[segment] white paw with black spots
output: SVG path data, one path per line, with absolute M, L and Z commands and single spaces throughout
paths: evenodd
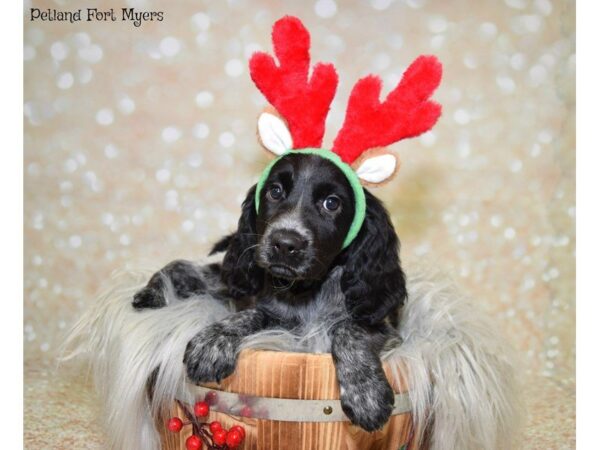
M 230 375 L 234 372 L 238 353 L 239 353 L 239 337 L 233 335 L 223 334 L 222 329 L 218 323 L 205 329 L 199 333 L 188 343 L 184 357 L 184 361 L 188 377 L 193 383 L 208 382 L 219 382 Z
M 371 432 L 381 429 L 389 420 L 394 404 L 394 393 L 386 379 L 374 379 L 366 385 L 358 386 L 345 386 L 340 389 L 341 394 L 340 397 L 342 409 L 353 424 L 359 426 L 365 430 Z

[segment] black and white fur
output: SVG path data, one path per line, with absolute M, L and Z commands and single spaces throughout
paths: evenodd
M 399 243 L 385 208 L 374 196 L 365 191 L 367 208 L 365 221 L 356 239 L 344 250 L 342 245 L 354 215 L 354 198 L 349 182 L 334 164 L 318 156 L 297 154 L 285 157 L 273 167 L 261 196 L 261 208 L 256 214 L 255 187 L 250 190 L 243 204 L 237 231 L 216 244 L 212 252 L 225 251 L 222 266 L 212 265 L 208 273 L 220 273 L 225 289 L 217 294 L 240 302 L 244 308 L 251 299 L 254 307 L 237 312 L 199 332 L 188 344 L 184 359 L 189 379 L 195 382 L 219 381 L 233 373 L 237 357 L 246 339 L 264 330 L 285 329 L 305 336 L 308 328 L 327 330 L 312 342 L 318 343 L 318 350 L 332 353 L 340 388 L 342 408 L 352 422 L 369 431 L 381 428 L 387 421 L 393 407 L 393 392 L 384 374 L 379 356 L 386 342 L 396 334 L 394 325 L 406 296 L 405 281 L 399 258 Z M 136 294 L 133 304 L 136 308 L 155 308 L 164 305 L 163 276 L 170 279 L 178 297 L 184 298 L 207 292 L 207 283 L 203 278 L 207 270 L 182 261 L 175 261 L 153 276 L 146 287 Z
M 381 357 L 390 368 L 394 383 L 409 387 L 412 420 L 417 426 L 414 442 L 426 441 L 430 450 L 492 450 L 512 447 L 519 439 L 519 417 L 523 414 L 517 382 L 518 377 L 507 339 L 499 333 L 494 323 L 479 310 L 477 304 L 464 297 L 443 274 L 431 270 L 432 265 L 422 261 L 409 261 L 410 275 L 407 280 L 409 294 L 398 318 L 398 339 L 389 340 Z M 235 313 L 235 303 L 212 294 L 226 288 L 208 269 L 216 259 L 197 264 L 185 263 L 200 270 L 209 292 L 183 298 L 178 296 L 168 276 L 162 277 L 164 307 L 138 310 L 131 307 L 131 300 L 147 283 L 153 272 L 149 270 L 125 270 L 104 283 L 106 291 L 91 302 L 90 306 L 73 327 L 63 348 L 63 359 L 85 359 L 89 365 L 88 373 L 93 375 L 105 425 L 106 448 L 136 450 L 160 449 L 160 439 L 156 426 L 156 417 L 166 417 L 175 398 L 191 404 L 196 400 L 194 386 L 187 381 L 183 361 L 186 344 L 205 328 Z M 284 328 L 266 329 L 245 338 L 241 345 L 246 348 L 286 351 L 324 352 L 330 347 L 330 329 L 340 320 L 331 304 L 344 305 L 345 299 L 339 280 L 343 268 L 335 268 L 307 312 L 310 319 L 303 326 L 292 331 Z M 148 379 L 153 381 L 152 397 L 147 395 Z
M 413 423 L 417 425 L 413 439 L 435 450 L 491 450 L 510 447 L 519 440 L 519 418 L 522 414 L 515 364 L 507 341 L 490 320 L 449 283 L 446 277 L 412 263 L 406 294 L 403 274 L 399 266 L 397 240 L 383 206 L 367 192 L 367 218 L 359 235 L 349 248 L 340 251 L 342 235 L 348 224 L 346 215 L 337 213 L 337 228 L 319 222 L 321 211 L 306 212 L 296 216 L 307 221 L 314 247 L 311 256 L 317 264 L 297 263 L 307 279 L 299 280 L 271 276 L 269 269 L 256 255 L 261 247 L 268 253 L 270 224 L 281 223 L 270 217 L 278 204 L 265 203 L 256 215 L 252 189 L 243 205 L 238 231 L 215 244 L 214 252 L 226 252 L 223 258 L 198 263 L 177 260 L 156 273 L 130 270 L 105 283 L 106 292 L 96 299 L 73 327 L 64 346 L 63 359 L 85 356 L 103 407 L 108 448 L 135 450 L 161 448 L 155 420 L 166 415 L 175 398 L 191 404 L 196 399 L 186 372 L 194 379 L 221 379 L 233 370 L 239 348 L 250 348 L 286 351 L 329 352 L 334 356 L 346 413 L 354 422 L 372 430 L 386 421 L 389 414 L 389 386 L 382 375 L 379 355 L 390 367 L 394 382 L 408 387 Z M 333 170 L 330 174 L 344 197 L 345 182 Z M 312 161 L 304 161 L 297 168 L 315 169 Z M 152 380 L 152 396 L 148 396 L 148 380 Z M 294 193 L 286 199 L 300 203 Z M 318 179 L 327 179 L 321 171 Z

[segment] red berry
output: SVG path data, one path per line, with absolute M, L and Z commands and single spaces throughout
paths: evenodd
M 183 423 L 181 419 L 177 417 L 174 417 L 168 420 L 167 426 L 168 430 L 172 432 L 178 432 L 182 429 L 183 425 Z
M 213 405 L 217 403 L 218 398 L 218 394 L 214 391 L 210 391 L 206 393 L 204 400 L 206 402 L 210 405 Z
M 247 405 L 243 407 L 240 412 L 240 416 L 245 417 L 251 417 L 253 412 L 251 407 Z
M 234 430 L 232 431 L 227 432 L 226 441 L 227 446 L 233 449 L 240 445 L 242 439 L 241 435 L 238 431 Z
M 186 449 L 189 450 L 198 450 L 202 449 L 202 443 L 201 439 L 197 436 L 195 435 L 191 435 L 186 441 Z
M 201 417 L 206 417 L 209 413 L 209 404 L 203 401 L 199 401 L 201 402 L 197 402 L 194 406 L 194 412 L 196 416 Z
M 244 428 L 238 425 L 237 425 L 230 427 L 230 431 L 237 431 L 241 436 L 242 441 L 244 439 L 246 434 Z
M 228 434 L 226 430 L 220 429 L 213 433 L 213 440 L 216 445 L 222 445 L 226 443 L 227 438 Z
M 220 422 L 216 421 L 214 421 L 210 423 L 209 428 L 211 432 L 211 433 L 215 434 L 214 433 L 220 430 L 222 430 L 222 426 Z

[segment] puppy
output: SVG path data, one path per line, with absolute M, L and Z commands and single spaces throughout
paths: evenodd
M 324 333 L 319 337 L 318 350 L 331 352 L 340 388 L 341 406 L 351 422 L 368 431 L 379 429 L 387 422 L 393 408 L 394 394 L 385 376 L 379 355 L 387 340 L 396 335 L 397 317 L 406 297 L 405 278 L 399 261 L 399 242 L 384 206 L 366 190 L 366 217 L 358 235 L 348 247 L 342 247 L 354 216 L 355 200 L 350 183 L 338 167 L 324 158 L 299 152 L 282 157 L 271 170 L 261 193 L 258 213 L 255 204 L 255 186 L 250 189 L 243 204 L 237 231 L 218 242 L 210 253 L 225 252 L 222 263 L 201 267 L 185 261 L 175 261 L 153 276 L 146 287 L 135 295 L 133 305 L 137 309 L 165 306 L 164 289 L 168 281 L 180 299 L 206 292 L 239 305 L 238 312 L 202 330 L 186 346 L 184 361 L 189 379 L 194 382 L 219 381 L 233 373 L 243 340 L 261 330 L 282 328 L 299 333 L 322 322 Z

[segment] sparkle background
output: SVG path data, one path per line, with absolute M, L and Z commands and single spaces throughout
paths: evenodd
M 465 1 L 401 0 L 281 2 L 248 0 L 172 2 L 140 1 L 71 2 L 24 1 L 25 225 L 25 438 L 27 447 L 60 448 L 103 448 L 93 393 L 74 371 L 55 371 L 55 353 L 64 333 L 115 270 L 124 266 L 157 268 L 176 258 L 196 258 L 205 254 L 210 243 L 236 226 L 240 203 L 267 160 L 255 138 L 255 119 L 265 102 L 248 77 L 247 60 L 255 50 L 271 50 L 270 31 L 273 22 L 286 13 L 300 16 L 312 34 L 312 60 L 334 62 L 340 75 L 340 85 L 328 119 L 324 145 L 330 144 L 341 124 L 349 92 L 356 79 L 370 72 L 382 75 L 386 92 L 396 84 L 405 68 L 419 53 L 435 53 L 444 64 L 444 78 L 435 98 L 445 109 L 433 132 L 392 146 L 404 164 L 397 178 L 375 193 L 386 202 L 403 245 L 402 255 L 407 273 L 417 264 L 431 264 L 452 274 L 464 291 L 495 317 L 523 358 L 529 417 L 523 448 L 574 448 L 575 362 L 575 133 L 575 2 L 551 0 Z M 88 7 L 164 10 L 164 21 L 143 23 L 138 29 L 128 22 L 93 23 L 29 22 L 29 7 L 72 9 Z M 46 398 L 44 409 L 33 399 Z

